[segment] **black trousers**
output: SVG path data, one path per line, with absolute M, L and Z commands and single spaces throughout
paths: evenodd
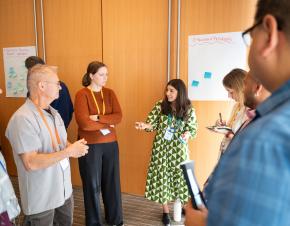
M 88 154 L 83 157 L 79 158 L 79 168 L 83 186 L 86 222 L 86 226 L 101 226 L 102 224 L 100 201 L 100 192 L 102 195 L 105 212 L 105 219 L 109 225 L 118 225 L 123 221 L 122 210 L 119 167 L 119 157 L 118 142 L 110 142 L 112 143 L 90 144 Z

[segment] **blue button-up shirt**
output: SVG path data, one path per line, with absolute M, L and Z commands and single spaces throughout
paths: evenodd
M 234 138 L 227 150 L 221 159 L 213 174 L 213 178 L 209 183 L 206 190 L 206 197 L 208 201 L 208 207 L 209 211 L 208 220 L 208 226 L 285 226 L 290 225 L 290 81 L 288 81 L 257 108 L 257 115 L 253 122 L 251 123 Z

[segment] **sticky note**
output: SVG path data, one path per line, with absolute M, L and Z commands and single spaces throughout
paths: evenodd
M 191 86 L 196 87 L 198 87 L 199 83 L 199 81 L 193 80 L 191 84 Z
M 19 87 L 18 86 L 17 91 L 22 93 L 24 90 L 24 88 L 23 87 Z
M 204 78 L 206 79 L 210 79 L 212 77 L 212 73 L 210 72 L 204 72 Z
M 13 82 L 9 81 L 7 83 L 7 88 L 10 89 L 12 88 L 12 83 Z

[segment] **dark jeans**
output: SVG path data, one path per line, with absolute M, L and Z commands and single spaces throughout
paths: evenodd
M 55 209 L 49 210 L 41 213 L 30 215 L 25 215 L 24 220 L 22 226 L 71 226 L 73 222 L 73 196 L 70 197 L 70 198 L 65 201 L 64 205 L 61 206 Z
M 110 142 L 112 143 L 90 144 L 88 154 L 83 157 L 79 158 L 79 167 L 83 185 L 84 200 L 86 220 L 86 226 L 101 226 L 102 224 L 100 201 L 100 192 L 102 195 L 105 212 L 105 218 L 108 224 L 113 225 L 117 225 L 123 222 L 121 196 L 120 184 L 119 167 L 119 159 L 118 142 Z

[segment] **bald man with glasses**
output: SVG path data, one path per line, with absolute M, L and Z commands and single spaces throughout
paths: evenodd
M 40 64 L 33 67 L 28 71 L 27 82 L 27 87 L 30 95 L 22 106 L 14 113 L 9 122 L 6 131 L 6 136 L 9 140 L 13 150 L 14 159 L 17 167 L 22 209 L 25 215 L 24 221 L 23 225 L 33 225 L 42 226 L 63 225 L 68 226 L 72 225 L 73 213 L 73 201 L 69 157 L 76 158 L 86 155 L 88 151 L 88 147 L 85 140 L 83 139 L 71 144 L 67 141 L 67 135 L 64 123 L 58 112 L 50 106 L 51 102 L 58 98 L 60 89 L 61 89 L 55 67 Z

